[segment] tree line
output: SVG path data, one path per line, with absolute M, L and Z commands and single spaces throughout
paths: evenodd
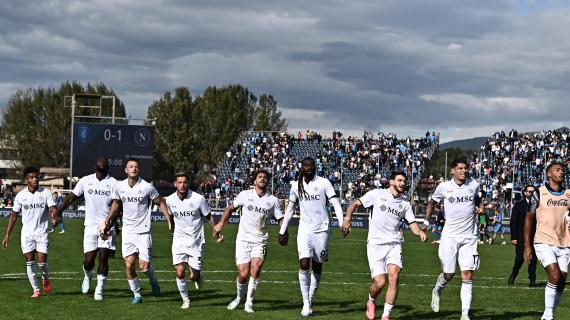
M 287 129 L 287 123 L 278 107 L 276 99 L 271 94 L 262 94 L 259 98 L 247 88 L 241 85 L 230 85 L 222 87 L 210 86 L 202 94 L 193 96 L 188 88 L 180 87 L 171 92 L 166 92 L 148 107 L 146 123 L 155 127 L 153 178 L 169 180 L 175 172 L 186 171 L 195 176 L 201 176 L 216 166 L 224 154 L 242 133 L 249 130 L 266 131 L 281 131 Z M 3 109 L 0 133 L 0 151 L 2 155 L 10 154 L 24 166 L 29 165 L 60 167 L 69 167 L 71 139 L 71 108 L 64 106 L 64 97 L 79 94 L 118 95 L 103 83 L 89 83 L 85 86 L 78 82 L 62 82 L 58 88 L 40 87 L 21 89 L 11 96 Z M 76 116 L 95 116 L 100 111 L 88 108 L 76 108 Z M 124 103 L 118 98 L 115 112 L 117 117 L 127 117 Z M 95 122 L 100 120 L 76 117 L 76 122 Z M 103 105 L 103 113 L 109 113 L 109 105 Z

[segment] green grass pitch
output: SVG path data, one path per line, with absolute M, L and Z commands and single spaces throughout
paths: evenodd
M 151 297 L 149 281 L 140 273 L 144 303 L 140 305 L 130 305 L 132 295 L 127 284 L 119 248 L 116 259 L 111 260 L 109 277 L 103 301 L 95 302 L 92 295 L 95 280 L 89 294 L 83 295 L 80 290 L 82 276 L 82 220 L 67 220 L 65 234 L 50 233 L 49 269 L 53 284 L 53 292 L 38 299 L 30 299 L 31 291 L 25 272 L 24 258 L 21 253 L 19 234 L 21 224 L 19 219 L 11 237 L 9 248 L 0 252 L 0 318 L 5 319 L 170 319 L 182 318 L 199 319 L 299 319 L 302 305 L 297 279 L 298 262 L 295 237 L 296 229 L 292 227 L 289 245 L 283 248 L 276 241 L 277 227 L 270 227 L 270 246 L 254 305 L 255 315 L 243 312 L 243 306 L 233 311 L 226 310 L 226 304 L 235 297 L 235 274 L 234 253 L 236 225 L 227 225 L 225 229 L 225 243 L 217 244 L 210 236 L 211 228 L 206 225 L 207 243 L 204 269 L 206 277 L 204 288 L 197 290 L 189 283 L 191 306 L 188 310 L 180 310 L 181 300 L 177 290 L 171 259 L 171 238 L 164 223 L 153 223 L 153 261 L 162 289 L 161 297 Z M 321 285 L 314 300 L 312 319 L 364 319 L 364 310 L 370 280 L 365 248 L 366 229 L 353 229 L 353 234 L 343 239 L 338 230 L 334 230 L 329 255 L 329 261 L 325 264 Z M 481 266 L 475 275 L 472 319 L 539 319 L 543 309 L 544 288 L 528 288 L 524 266 L 514 287 L 506 286 L 514 255 L 514 248 L 509 245 L 485 245 L 479 247 Z M 460 319 L 459 274 L 443 292 L 440 312 L 436 314 L 430 308 L 431 290 L 440 271 L 436 245 L 421 242 L 411 234 L 407 234 L 404 249 L 404 269 L 401 274 L 399 295 L 391 319 Z M 557 319 L 570 319 L 570 302 L 567 294 L 556 312 Z M 545 274 L 539 266 L 538 282 L 545 285 Z M 378 299 L 377 316 L 381 315 L 383 296 Z M 5 231 L 7 219 L 1 219 L 0 230 Z

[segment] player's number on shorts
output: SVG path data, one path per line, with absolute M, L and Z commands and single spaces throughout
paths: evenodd
M 322 250 L 320 254 L 320 256 L 323 260 L 324 261 L 328 261 L 328 251 L 326 250 Z

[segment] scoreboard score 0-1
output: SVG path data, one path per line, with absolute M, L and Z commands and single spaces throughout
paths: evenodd
M 149 182 L 152 178 L 153 149 L 154 127 L 150 126 L 130 125 L 99 124 L 83 123 L 75 123 L 73 127 L 72 168 L 72 176 L 82 177 L 94 173 L 95 163 L 98 157 L 103 157 L 109 159 L 109 174 L 119 180 L 127 178 L 124 169 L 127 159 L 132 158 L 138 159 L 140 164 L 140 176 Z

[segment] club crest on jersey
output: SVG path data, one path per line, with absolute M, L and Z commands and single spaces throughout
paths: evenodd
M 403 204 L 399 204 L 399 209 L 402 209 L 403 208 Z
M 253 211 L 254 210 L 254 206 L 252 205 L 250 205 L 246 208 L 250 211 Z
M 23 205 L 24 209 L 27 209 L 25 210 L 29 209 L 29 205 L 28 204 L 25 204 Z
M 124 202 L 126 202 L 127 198 L 126 200 L 126 197 L 121 197 L 121 201 Z
M 93 195 L 93 190 L 92 189 L 88 189 L 87 193 L 91 195 L 92 193 Z
M 382 205 L 380 207 L 381 211 L 386 211 L 387 207 L 388 206 Z
M 190 203 L 189 206 L 191 209 L 195 206 L 194 205 L 193 203 Z
M 314 188 L 315 193 L 316 192 L 318 191 L 318 187 L 316 185 Z

